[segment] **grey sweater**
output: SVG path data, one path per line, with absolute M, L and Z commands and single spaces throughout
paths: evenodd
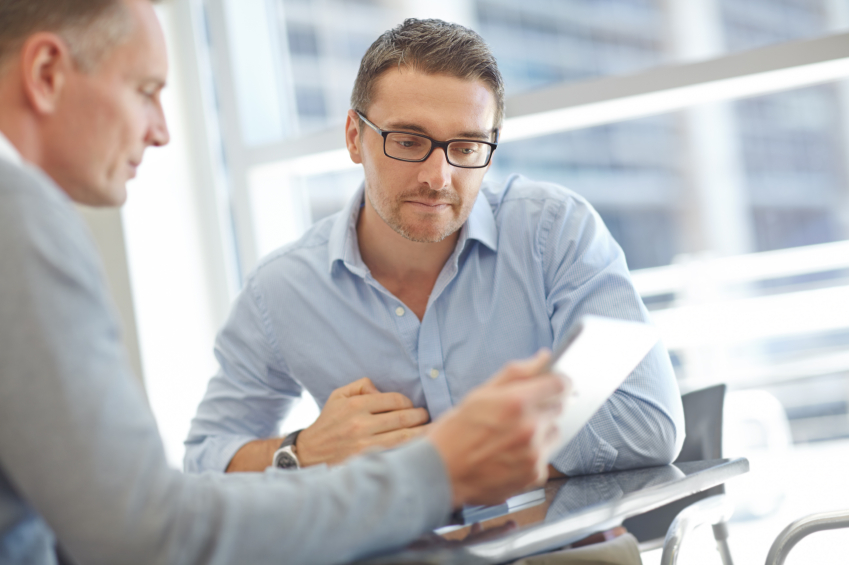
M 168 467 L 154 419 L 130 373 L 100 267 L 89 234 L 64 193 L 39 170 L 0 159 L 0 564 L 52 563 L 54 538 L 80 564 L 228 563 L 235 564 L 339 562 L 406 543 L 421 532 L 439 526 L 450 510 L 450 488 L 443 465 L 431 443 L 420 440 L 398 450 L 360 458 L 340 468 L 230 476 L 214 475 L 187 476 Z

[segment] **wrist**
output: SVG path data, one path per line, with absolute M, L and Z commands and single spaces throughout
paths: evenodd
M 328 452 L 328 439 L 326 435 L 322 435 L 322 429 L 315 430 L 310 426 L 300 431 L 296 441 L 296 447 L 298 458 L 302 467 L 307 467 L 324 464 L 331 465 L 335 464 L 341 461 L 334 461 L 332 454 Z
M 294 445 L 301 467 L 312 466 L 320 462 L 315 461 L 311 450 L 310 449 L 310 437 L 311 431 L 309 427 L 305 428 L 306 429 L 301 430 L 296 439 Z

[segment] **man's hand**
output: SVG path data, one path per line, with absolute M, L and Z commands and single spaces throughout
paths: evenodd
M 454 507 L 464 504 L 498 504 L 520 491 L 544 483 L 548 476 L 548 460 L 555 446 L 558 433 L 555 421 L 562 408 L 562 399 L 567 385 L 563 377 L 551 374 L 540 374 L 550 360 L 550 353 L 542 351 L 530 359 L 506 365 L 495 377 L 473 391 L 457 406 L 431 425 L 427 435 L 442 456 L 452 484 Z
M 390 448 L 425 433 L 429 426 L 422 426 L 429 421 L 429 413 L 423 408 L 415 408 L 408 398 L 398 393 L 381 393 L 368 378 L 362 378 L 332 392 L 315 423 L 301 432 L 296 443 L 297 454 L 302 467 L 322 463 L 337 464 L 352 456 L 373 448 Z

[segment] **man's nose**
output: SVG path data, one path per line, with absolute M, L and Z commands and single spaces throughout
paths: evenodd
M 432 190 L 439 190 L 450 185 L 451 174 L 453 166 L 448 163 L 446 154 L 444 148 L 435 148 L 427 159 L 421 164 L 421 168 L 418 181 L 428 184 Z
M 158 147 L 166 145 L 170 140 L 170 134 L 164 114 L 164 112 L 160 104 L 156 109 L 149 128 L 147 141 L 150 145 Z

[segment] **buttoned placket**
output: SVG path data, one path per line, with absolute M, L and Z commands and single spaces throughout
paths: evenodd
M 413 359 L 418 368 L 418 374 L 431 419 L 434 420 L 454 406 L 445 367 L 438 315 L 433 306 L 443 291 L 457 275 L 459 268 L 459 257 L 467 240 L 463 232 L 457 246 L 438 277 L 428 302 L 425 313 L 421 322 L 411 310 L 377 281 L 367 269 L 361 276 L 368 284 L 385 296 L 390 316 L 394 321 L 401 340 L 411 348 Z
M 437 292 L 433 293 L 421 323 L 410 309 L 381 285 L 370 273 L 366 273 L 364 281 L 384 295 L 390 316 L 394 322 L 401 341 L 408 346 L 413 356 L 429 413 L 433 420 L 452 407 L 452 401 L 445 373 L 438 319 L 431 306 Z M 456 267 L 452 266 L 447 273 L 443 270 L 433 290 L 446 286 L 438 283 L 447 276 L 452 279 L 456 272 Z
M 444 290 L 456 276 L 458 272 L 459 256 L 465 246 L 465 234 L 462 233 L 460 242 L 438 277 L 428 302 L 419 333 L 418 346 L 418 369 L 423 388 L 428 404 L 428 408 L 432 421 L 453 407 L 453 401 L 446 372 L 438 311 L 434 306 Z

